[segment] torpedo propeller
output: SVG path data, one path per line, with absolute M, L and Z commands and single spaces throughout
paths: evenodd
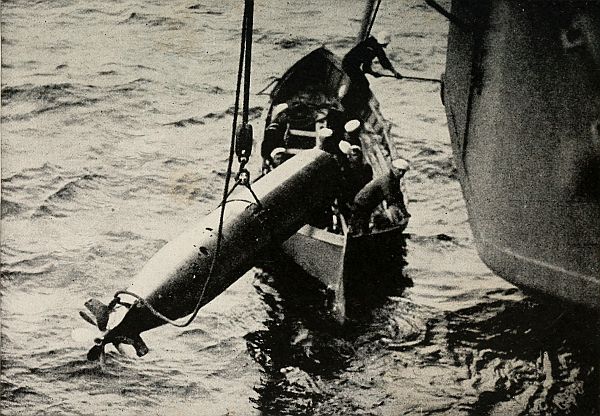
M 79 315 L 88 323 L 92 325 L 100 331 L 92 331 L 82 328 L 75 329 L 72 333 L 72 338 L 81 342 L 94 342 L 94 346 L 87 352 L 87 359 L 90 361 L 96 361 L 102 358 L 104 351 L 106 345 L 112 343 L 120 353 L 125 353 L 120 344 L 129 344 L 134 347 L 137 355 L 141 357 L 148 352 L 148 348 L 139 335 L 126 336 L 114 334 L 109 325 L 110 314 L 114 312 L 117 304 L 130 308 L 132 305 L 121 301 L 116 297 L 107 305 L 96 299 L 89 299 L 84 305 L 88 311 L 79 311 Z
M 71 335 L 73 339 L 79 342 L 86 343 L 93 342 L 94 346 L 87 352 L 87 358 L 90 362 L 100 360 L 104 352 L 104 340 L 107 330 L 111 308 L 100 301 L 96 299 L 89 299 L 84 305 L 88 311 L 79 311 L 79 314 L 83 320 L 95 327 L 98 330 L 94 331 L 86 328 L 77 328 L 73 330 Z

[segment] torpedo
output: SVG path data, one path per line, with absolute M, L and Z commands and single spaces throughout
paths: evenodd
M 251 268 L 268 248 L 282 243 L 309 221 L 311 215 L 330 204 L 340 177 L 338 164 L 332 155 L 316 148 L 301 152 L 252 184 L 252 188 L 240 187 L 228 197 L 225 203 L 220 241 L 218 241 L 218 232 L 221 219 L 221 207 L 217 208 L 197 224 L 161 248 L 143 267 L 126 290 L 118 291 L 108 305 L 91 298 L 85 305 L 94 317 L 85 312 L 79 312 L 85 320 L 96 325 L 103 334 L 95 339 L 95 344 L 88 353 L 88 359 L 96 361 L 103 353 L 106 345 L 112 344 L 119 348 L 120 344 L 131 344 L 139 357 L 148 353 L 148 348 L 140 336 L 141 333 L 165 324 L 169 320 L 176 320 L 190 315 L 219 295 Z

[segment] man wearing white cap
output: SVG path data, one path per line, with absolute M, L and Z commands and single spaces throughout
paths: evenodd
M 271 112 L 271 119 L 269 124 L 266 129 L 261 147 L 261 157 L 268 163 L 273 163 L 273 154 L 276 149 L 285 148 L 285 133 L 288 127 L 289 121 L 286 112 L 288 108 L 288 104 L 282 103 L 274 106 Z
M 385 215 L 392 224 L 397 224 L 406 223 L 410 217 L 405 205 L 404 198 L 400 185 L 400 182 L 405 173 L 409 170 L 409 165 L 407 161 L 403 159 L 397 159 L 392 162 L 391 168 L 388 174 L 377 177 L 364 186 L 355 196 L 352 205 L 352 215 L 350 223 L 350 232 L 354 234 L 363 234 L 369 232 L 369 220 L 374 210 L 380 203 L 384 202 L 385 208 Z
M 402 78 L 401 74 L 395 70 L 392 64 L 385 53 L 385 49 L 391 41 L 390 35 L 386 32 L 381 32 L 375 36 L 370 36 L 365 40 L 359 43 L 350 50 L 344 57 L 342 63 L 343 68 L 350 78 L 351 82 L 350 88 L 346 96 L 346 101 L 351 100 L 350 105 L 356 104 L 352 100 L 358 100 L 368 98 L 369 84 L 365 74 L 370 74 L 375 77 L 379 77 L 384 75 L 373 70 L 371 66 L 374 59 L 378 58 L 380 65 L 385 69 L 389 71 L 397 78 Z
M 360 145 L 360 137 L 359 139 L 361 128 L 360 130 L 361 124 L 359 120 L 353 119 L 344 124 L 344 139 L 352 145 Z
M 340 160 L 342 169 L 342 179 L 339 194 L 339 207 L 341 212 L 348 218 L 353 210 L 353 200 L 359 190 L 369 183 L 373 178 L 373 171 L 370 165 L 365 162 L 360 144 L 351 144 L 349 141 L 343 140 L 338 143 L 339 150 L 343 156 Z

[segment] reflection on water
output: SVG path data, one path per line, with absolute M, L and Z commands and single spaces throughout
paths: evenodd
M 478 384 L 493 372 L 495 376 L 494 389 L 479 395 L 473 407 L 476 412 L 482 414 L 488 413 L 502 403 L 519 402 L 526 414 L 563 414 L 567 413 L 586 414 L 597 414 L 600 397 L 598 370 L 600 362 L 600 337 L 597 314 L 583 310 L 578 310 L 562 305 L 557 301 L 548 299 L 546 303 L 535 303 L 529 300 L 511 303 L 498 302 L 466 309 L 446 315 L 448 330 L 448 349 L 457 363 L 468 368 L 469 379 Z
M 324 288 L 281 253 L 271 256 L 263 266 L 264 271 L 256 275 L 255 288 L 268 309 L 268 317 L 264 324 L 266 329 L 249 333 L 245 336 L 249 353 L 264 371 L 261 385 L 254 387 L 260 396 L 253 400 L 264 414 L 305 414 L 316 411 L 325 412 L 331 411 L 331 401 L 336 397 L 327 386 L 331 381 L 335 383 L 356 359 L 357 348 L 367 344 L 369 338 L 381 338 L 382 329 L 386 334 L 391 328 L 380 328 L 386 304 L 390 302 L 390 296 L 400 297 L 404 289 L 413 282 L 404 275 L 406 241 L 396 249 L 397 268 L 385 276 L 355 276 L 349 292 L 355 295 L 347 298 L 347 320 L 342 328 L 329 314 L 329 296 Z M 377 281 L 379 287 L 369 284 L 369 280 Z
M 598 372 L 600 339 L 597 316 L 554 303 L 539 303 L 528 299 L 516 301 L 510 299 L 517 289 L 505 289 L 502 300 L 493 300 L 452 312 L 445 312 L 419 307 L 402 296 L 408 282 L 401 273 L 392 291 L 371 298 L 372 302 L 355 310 L 342 330 L 325 315 L 326 295 L 299 269 L 284 262 L 271 263 L 268 271 L 256 275 L 255 287 L 268 311 L 265 329 L 248 333 L 245 337 L 249 354 L 264 369 L 260 385 L 254 387 L 259 396 L 252 400 L 264 414 L 373 414 L 488 414 L 493 415 L 598 414 L 599 381 Z

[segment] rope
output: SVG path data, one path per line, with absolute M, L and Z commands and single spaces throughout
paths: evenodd
M 425 0 L 425 3 L 431 7 L 443 16 L 460 28 L 465 31 L 472 31 L 472 29 L 462 20 L 450 12 L 445 9 L 438 3 L 434 0 Z
M 440 79 L 422 77 L 410 76 L 402 76 L 402 77 L 398 79 L 406 80 L 423 81 L 430 82 L 434 82 L 441 83 Z M 391 75 L 381 75 L 382 77 L 391 78 L 396 78 L 395 76 Z
M 250 85 L 251 65 L 252 37 L 253 23 L 253 12 L 254 0 L 245 0 L 244 27 L 242 30 L 242 37 L 244 40 L 244 45 L 241 49 L 245 49 L 244 62 L 245 67 L 244 76 L 244 87 L 242 123 L 244 125 L 248 124 L 249 108 Z
M 249 61 L 250 57 L 249 49 L 251 49 L 252 28 L 253 16 L 253 0 L 246 0 L 242 26 L 240 52 L 235 99 L 229 155 L 221 206 L 215 252 L 207 278 L 204 283 L 196 305 L 191 315 L 184 323 L 180 323 L 167 317 L 152 307 L 148 301 L 135 293 L 125 290 L 117 291 L 114 296 L 116 299 L 121 294 L 125 294 L 133 297 L 139 301 L 150 310 L 150 312 L 167 323 L 177 327 L 186 327 L 195 319 L 202 305 L 202 301 L 204 297 L 208 284 L 212 277 L 218 256 L 220 252 L 223 236 L 224 216 L 227 199 L 230 194 L 237 185 L 237 182 L 231 191 L 229 189 L 235 152 L 235 145 L 236 131 L 240 102 L 242 75 L 245 74 L 243 119 L 247 122 L 249 111 L 249 105 L 250 65 Z
M 281 78 L 273 76 L 270 77 L 266 79 L 271 79 L 271 82 L 258 92 L 257 91 L 256 95 L 271 95 L 265 92 L 273 85 L 277 82 L 279 82 Z

